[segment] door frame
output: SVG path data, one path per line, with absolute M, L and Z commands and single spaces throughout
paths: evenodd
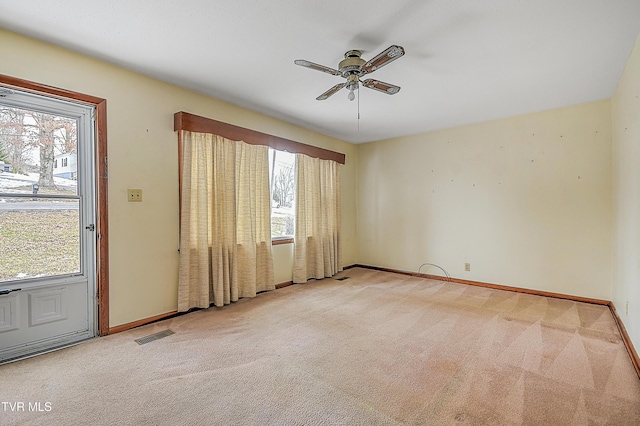
M 34 93 L 52 96 L 69 101 L 78 101 L 95 106 L 95 175 L 96 179 L 95 197 L 97 205 L 96 218 L 97 241 L 96 246 L 96 303 L 98 326 L 98 336 L 104 336 L 109 334 L 109 270 L 108 217 L 108 168 L 107 145 L 107 110 L 106 99 L 38 83 L 6 75 L 0 73 L 0 84 L 17 89 Z

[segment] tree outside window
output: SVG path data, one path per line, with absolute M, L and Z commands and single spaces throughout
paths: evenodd
M 280 151 L 270 148 L 269 153 L 271 194 L 272 202 L 272 239 L 287 238 L 292 238 L 294 233 L 294 210 L 295 176 L 294 172 L 295 164 L 295 154 L 284 151 Z
M 49 188 L 55 191 L 56 187 L 53 174 L 55 155 L 76 152 L 77 138 L 77 125 L 75 119 L 12 107 L 0 106 L 0 160 L 11 165 L 13 172 L 19 174 L 38 173 L 38 179 L 37 183 L 41 189 Z M 63 167 L 66 166 L 66 158 L 63 162 Z

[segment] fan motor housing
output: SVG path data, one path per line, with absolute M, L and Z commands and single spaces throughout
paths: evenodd
M 345 53 L 345 59 L 339 63 L 339 70 L 343 77 L 347 78 L 350 75 L 355 74 L 361 76 L 363 73 L 362 66 L 367 62 L 360 57 L 362 52 L 358 50 L 351 50 Z

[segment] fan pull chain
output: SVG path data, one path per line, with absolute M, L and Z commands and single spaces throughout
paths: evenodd
M 358 86 L 357 103 L 358 103 L 357 108 L 357 121 L 358 133 L 360 129 L 360 101 L 359 88 Z

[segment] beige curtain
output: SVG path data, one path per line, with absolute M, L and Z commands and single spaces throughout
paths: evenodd
M 268 147 L 247 144 L 243 142 L 232 141 L 216 135 L 184 131 L 183 136 L 183 160 L 179 284 L 178 295 L 178 310 L 182 312 L 195 307 L 206 308 L 213 304 L 222 306 L 243 297 L 254 297 L 258 291 L 275 289 L 271 243 L 270 191 L 268 167 Z
M 332 276 L 342 270 L 341 255 L 341 214 L 340 199 L 339 166 L 335 161 L 317 159 L 301 154 L 296 154 L 296 198 L 294 264 L 293 283 L 302 283 L 311 278 L 319 279 Z

